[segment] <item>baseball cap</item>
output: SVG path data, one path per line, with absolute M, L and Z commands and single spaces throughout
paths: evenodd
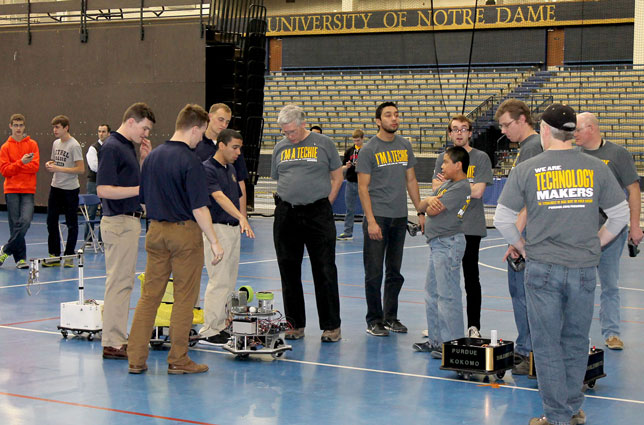
M 574 131 L 576 128 L 576 112 L 569 106 L 557 103 L 554 103 L 548 107 L 540 118 L 553 128 L 565 131 Z

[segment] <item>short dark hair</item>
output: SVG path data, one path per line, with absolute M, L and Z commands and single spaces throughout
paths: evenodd
M 13 121 L 20 121 L 26 124 L 26 121 L 24 115 L 17 113 L 10 116 L 10 125 L 13 124 Z
M 448 124 L 447 129 L 448 133 L 452 131 L 451 126 L 453 121 L 467 122 L 468 126 L 469 131 L 473 130 L 472 129 L 472 120 L 471 120 L 466 116 L 462 114 L 460 114 L 452 116 Z
M 242 140 L 242 136 L 238 131 L 231 129 L 223 129 L 219 134 L 217 138 L 217 143 L 222 143 L 227 146 L 229 142 L 233 139 L 237 139 Z
M 499 121 L 500 117 L 507 112 L 513 120 L 518 120 L 522 114 L 523 116 L 524 114 L 526 123 L 532 127 L 534 126 L 534 122 L 532 118 L 530 110 L 526 103 L 518 99 L 510 98 L 501 103 L 501 104 L 497 110 L 494 117 L 496 121 Z
M 194 104 L 187 104 L 179 113 L 175 125 L 175 131 L 186 130 L 196 126 L 201 127 L 208 124 L 209 120 L 208 113 L 200 105 Z
M 469 160 L 469 155 L 466 149 L 462 147 L 458 146 L 453 146 L 446 149 L 445 153 L 450 159 L 454 163 L 461 162 L 462 166 L 462 171 L 467 174 L 468 169 L 470 161 Z
M 63 115 L 58 115 L 53 118 L 50 125 L 54 126 L 60 124 L 64 129 L 65 127 L 69 128 L 70 124 L 69 119 L 67 116 Z
M 153 112 L 148 105 L 142 102 L 138 102 L 133 104 L 125 111 L 122 122 L 125 123 L 128 119 L 133 118 L 138 123 L 144 119 L 147 119 L 153 123 L 156 123 L 155 116 Z
M 322 132 L 322 128 L 318 125 L 315 125 L 311 126 L 309 130 L 312 131 L 315 129 L 319 131 L 321 134 Z
M 396 107 L 394 108 L 398 109 L 396 103 L 389 101 L 381 103 L 376 109 L 375 118 L 377 119 L 381 119 L 382 112 L 384 108 L 389 107 Z
M 102 127 L 107 127 L 107 131 L 110 132 L 111 132 L 111 128 L 108 124 L 104 123 L 103 124 L 99 124 L 99 127 L 104 126 Z

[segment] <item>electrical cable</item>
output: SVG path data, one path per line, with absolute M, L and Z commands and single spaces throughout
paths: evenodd
M 470 50 L 469 54 L 467 74 L 464 94 L 462 107 L 461 114 L 465 114 L 465 110 L 468 91 L 472 64 L 473 49 L 476 27 L 476 17 L 473 22 L 471 37 Z M 478 0 L 476 0 L 475 4 L 474 13 L 474 17 L 478 16 Z

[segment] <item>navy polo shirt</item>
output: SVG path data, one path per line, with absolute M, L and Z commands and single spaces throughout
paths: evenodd
M 226 197 L 230 199 L 238 210 L 240 206 L 240 198 L 242 194 L 236 176 L 234 167 L 230 165 L 225 166 L 212 157 L 202 163 L 205 170 L 208 193 L 212 195 L 213 192 L 222 191 Z M 239 220 L 229 214 L 211 197 L 210 202 L 210 211 L 213 223 L 239 225 Z
M 218 149 L 217 144 L 213 140 L 208 138 L 204 135 L 201 142 L 195 147 L 195 152 L 201 161 L 205 161 L 213 157 Z M 243 152 L 233 164 L 236 174 L 237 181 L 241 181 L 246 180 L 249 176 L 244 157 Z
M 97 186 L 104 185 L 112 186 L 131 187 L 139 186 L 140 182 L 140 168 L 133 143 L 118 132 L 112 132 L 106 140 L 98 153 L 98 168 L 96 182 Z M 102 199 L 103 216 L 112 216 L 131 213 L 137 211 L 141 211 L 139 196 L 135 196 L 128 198 L 115 200 L 113 199 Z
M 140 197 L 141 203 L 146 204 L 146 213 L 148 218 L 159 221 L 176 222 L 194 220 L 192 210 L 205 206 L 209 206 L 209 195 L 204 184 L 206 177 L 202 164 L 197 157 L 186 143 L 174 141 L 167 141 L 162 145 L 156 148 L 148 155 L 144 162 L 141 173 Z

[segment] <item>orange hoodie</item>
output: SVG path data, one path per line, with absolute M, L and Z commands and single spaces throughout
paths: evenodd
M 0 147 L 0 173 L 5 177 L 4 188 L 4 193 L 28 193 L 35 194 L 37 180 L 36 175 L 39 169 L 39 151 L 37 143 L 28 136 L 18 142 L 11 137 Z M 22 164 L 22 157 L 29 152 L 35 154 L 29 164 Z

